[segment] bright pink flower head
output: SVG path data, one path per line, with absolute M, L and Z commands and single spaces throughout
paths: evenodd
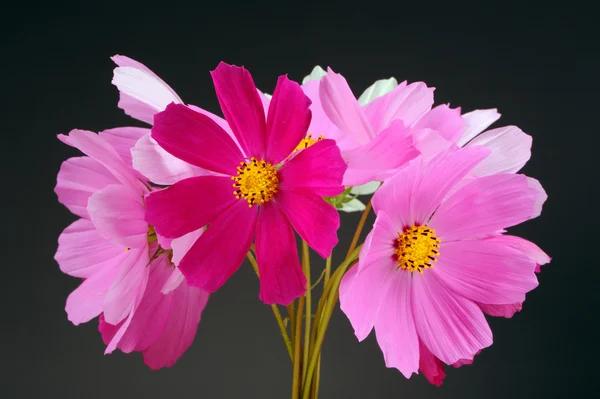
M 498 232 L 539 215 L 546 196 L 539 182 L 523 175 L 499 174 L 478 178 L 455 189 L 456 184 L 489 155 L 490 150 L 480 147 L 447 150 L 427 162 L 421 157 L 414 160 L 383 185 L 373 197 L 373 208 L 377 216 L 373 229 L 369 234 L 362 249 L 359 263 L 344 276 L 340 289 L 341 307 L 353 325 L 358 339 L 362 340 L 375 328 L 378 343 L 384 353 L 386 366 L 398 368 L 407 378 L 420 368 L 433 383 L 441 383 L 443 372 L 437 359 L 446 364 L 463 364 L 472 360 L 479 351 L 492 344 L 492 334 L 482 311 L 488 306 L 512 307 L 525 301 L 525 294 L 538 285 L 535 271 L 540 254 L 506 236 L 498 236 Z
M 68 136 L 58 135 L 62 141 L 83 151 L 88 156 L 71 158 L 64 162 L 58 175 L 55 191 L 60 201 L 81 218 L 66 228 L 59 238 L 59 245 L 55 258 L 63 272 L 85 280 L 68 298 L 66 308 L 69 320 L 78 325 L 101 315 L 101 329 L 107 346 L 106 354 L 119 347 L 123 352 L 143 351 L 146 364 L 155 369 L 173 364 L 190 345 L 194 337 L 201 313 L 210 294 L 184 284 L 180 273 L 169 260 L 169 251 L 158 246 L 162 239 L 145 220 L 144 197 L 150 190 L 141 175 L 133 170 L 130 149 L 149 130 L 137 128 L 116 128 L 97 134 L 87 131 L 74 130 Z M 181 254 L 187 250 L 185 239 L 181 238 L 170 243 Z
M 279 78 L 266 118 L 261 99 L 250 74 L 245 69 L 222 63 L 211 73 L 223 114 L 239 143 L 239 147 L 223 128 L 208 117 L 179 104 L 172 104 L 155 116 L 152 137 L 163 148 L 177 158 L 216 174 L 185 179 L 164 190 L 151 194 L 147 200 L 147 220 L 165 237 L 178 237 L 207 225 L 207 229 L 178 264 L 188 283 L 214 293 L 239 268 L 254 240 L 260 276 L 260 298 L 266 303 L 287 304 L 305 292 L 306 280 L 299 263 L 293 229 L 323 257 L 327 257 L 337 242 L 338 214 L 322 197 L 337 195 L 343 191 L 342 180 L 346 165 L 334 140 L 323 140 L 291 156 L 306 133 L 311 118 L 310 101 L 303 93 L 298 84 L 283 76 Z

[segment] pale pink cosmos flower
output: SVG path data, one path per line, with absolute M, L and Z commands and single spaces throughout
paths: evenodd
M 348 271 L 340 286 L 341 307 L 353 326 L 358 339 L 363 340 L 374 327 L 378 343 L 384 354 L 386 365 L 400 370 L 407 378 L 420 369 L 432 383 L 439 384 L 444 377 L 442 363 L 452 365 L 468 364 L 479 351 L 492 344 L 492 334 L 483 314 L 496 307 L 510 307 L 523 302 L 526 294 L 538 285 L 535 273 L 537 263 L 549 260 L 536 246 L 510 236 L 498 236 L 498 232 L 539 215 L 547 197 L 538 181 L 519 174 L 498 174 L 476 178 L 448 195 L 467 175 L 490 155 L 491 150 L 481 147 L 458 149 L 452 148 L 427 161 L 421 156 L 410 163 L 382 185 L 372 198 L 373 208 L 377 216 L 373 229 L 369 234 L 361 251 L 359 264 Z
M 133 128 L 116 128 L 96 134 L 88 131 L 74 130 L 68 136 L 58 135 L 60 140 L 79 149 L 88 156 L 70 158 L 62 164 L 55 190 L 61 203 L 81 218 L 66 228 L 59 238 L 59 246 L 55 257 L 62 271 L 75 277 L 83 278 L 81 285 L 68 297 L 66 309 L 69 320 L 78 325 L 100 316 L 100 330 L 107 346 L 106 354 L 118 348 L 125 352 L 143 351 L 145 364 L 154 369 L 172 365 L 179 358 L 192 342 L 209 294 L 184 283 L 181 273 L 175 268 L 168 252 L 157 245 L 159 238 L 145 220 L 144 198 L 151 190 L 145 179 L 131 167 L 131 148 L 149 129 Z M 179 247 L 179 253 L 185 253 L 190 244 L 184 238 L 172 241 L 172 247 Z
M 213 172 L 216 175 L 187 178 L 147 198 L 147 220 L 156 227 L 158 233 L 167 237 L 178 237 L 206 225 L 207 229 L 178 264 L 188 283 L 211 292 L 217 290 L 240 267 L 254 239 L 260 277 L 260 298 L 266 303 L 288 304 L 306 291 L 306 280 L 299 263 L 293 229 L 321 256 L 328 257 L 338 240 L 336 232 L 339 226 L 339 214 L 321 197 L 337 195 L 343 191 L 342 180 L 346 165 L 334 140 L 323 140 L 290 157 L 306 133 L 310 122 L 310 102 L 298 85 L 282 75 L 279 79 L 265 119 L 265 109 L 251 76 L 245 69 L 221 63 L 211 74 L 223 113 L 240 146 L 212 119 L 180 104 L 172 104 L 155 116 L 152 137 L 167 151 L 181 160 Z

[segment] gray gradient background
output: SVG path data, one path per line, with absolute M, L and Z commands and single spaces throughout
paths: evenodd
M 75 328 L 66 319 L 63 302 L 79 280 L 61 274 L 53 258 L 58 235 L 75 217 L 59 204 L 52 190 L 61 161 L 78 153 L 57 141 L 54 135 L 78 128 L 97 130 L 136 123 L 116 107 L 118 92 L 110 83 L 113 65 L 108 56 L 122 53 L 143 62 L 170 84 L 185 101 L 219 113 L 209 73 L 220 60 L 247 66 L 261 89 L 272 92 L 277 76 L 284 73 L 298 81 L 318 63 L 344 74 L 357 94 L 375 80 L 391 76 L 412 81 L 423 80 L 436 88 L 436 102 L 463 106 L 463 110 L 497 107 L 502 114 L 501 125 L 516 124 L 534 137 L 533 156 L 524 171 L 540 180 L 550 196 L 541 218 L 510 230 L 539 244 L 555 259 L 540 274 L 540 287 L 529 295 L 523 310 L 511 320 L 490 319 L 496 343 L 476 358 L 474 365 L 448 371 L 444 387 L 436 388 L 419 375 L 407 381 L 396 369 L 386 369 L 373 335 L 359 345 L 344 315 L 338 309 L 324 343 L 321 398 L 360 398 L 531 398 L 596 397 L 591 383 L 596 376 L 598 287 L 596 215 L 597 181 L 597 72 L 600 65 L 594 20 L 569 14 L 584 9 L 496 9 L 482 14 L 432 15 L 433 4 L 426 13 L 408 12 L 400 3 L 367 9 L 322 7 L 306 3 L 282 7 L 225 3 L 188 8 L 170 1 L 159 6 L 99 6 L 54 4 L 43 9 L 29 3 L 2 10 L 2 154 L 3 198 L 3 244 L 0 398 L 289 398 L 291 368 L 270 309 L 258 301 L 258 282 L 247 264 L 210 299 L 193 345 L 174 367 L 154 373 L 144 366 L 140 354 L 104 356 L 96 321 Z M 360 215 L 343 215 L 340 248 L 346 248 Z M 324 264 L 314 257 L 313 276 Z M 164 9 L 171 4 L 179 7 L 177 12 Z

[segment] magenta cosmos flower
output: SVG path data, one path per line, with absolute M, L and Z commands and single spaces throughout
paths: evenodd
M 100 331 L 107 346 L 105 354 L 119 348 L 124 352 L 141 351 L 148 366 L 154 369 L 173 365 L 193 341 L 201 314 L 209 297 L 208 293 L 185 284 L 181 274 L 174 265 L 179 260 L 169 250 L 160 247 L 158 241 L 164 242 L 145 221 L 144 198 L 150 191 L 145 179 L 131 168 L 131 148 L 149 129 L 133 128 L 116 128 L 97 134 L 86 131 L 74 130 L 68 136 L 58 135 L 62 141 L 84 152 L 88 156 L 71 158 L 64 162 L 59 173 L 55 190 L 61 203 L 81 218 L 66 228 L 59 238 L 59 245 L 55 258 L 64 273 L 84 279 L 81 285 L 68 297 L 66 308 L 69 320 L 76 325 L 100 316 Z M 190 247 L 185 237 L 169 243 L 181 255 Z
M 546 196 L 539 182 L 523 175 L 499 174 L 477 178 L 448 195 L 456 184 L 489 155 L 490 150 L 482 147 L 447 150 L 426 163 L 421 156 L 414 160 L 380 188 L 371 201 L 377 218 L 361 252 L 359 263 L 344 276 L 340 289 L 341 307 L 354 327 L 357 338 L 362 341 L 374 327 L 378 343 L 384 353 L 386 366 L 398 368 L 407 378 L 420 369 L 435 383 L 442 382 L 438 360 L 446 364 L 457 365 L 470 362 L 478 352 L 492 343 L 492 334 L 483 314 L 489 307 L 510 306 L 524 301 L 526 293 L 537 286 L 536 267 L 532 246 L 510 236 L 499 236 L 498 232 L 539 215 Z
M 339 226 L 339 214 L 321 197 L 337 195 L 343 191 L 342 180 L 346 167 L 334 140 L 323 140 L 290 157 L 306 133 L 311 119 L 310 102 L 297 83 L 280 76 L 265 119 L 265 111 L 251 75 L 243 68 L 222 63 L 211 73 L 223 114 L 240 145 L 235 143 L 223 128 L 208 117 L 180 104 L 172 104 L 155 116 L 152 137 L 163 148 L 177 158 L 219 175 L 195 177 L 183 180 L 164 190 L 151 194 L 147 200 L 147 220 L 165 237 L 178 237 L 207 225 L 207 229 L 180 262 L 179 266 L 189 283 L 213 293 L 240 267 L 254 239 L 260 277 L 260 298 L 266 303 L 288 304 L 306 291 L 306 280 L 299 263 L 293 229 L 321 256 L 328 257 L 338 240 L 336 233 Z

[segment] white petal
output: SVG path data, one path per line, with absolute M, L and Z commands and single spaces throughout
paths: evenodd
M 340 207 L 340 211 L 349 212 L 363 211 L 366 207 L 361 201 L 355 198 L 348 202 L 344 204 L 343 205 L 341 209 Z
M 356 186 L 355 186 L 351 189 L 350 193 L 354 195 L 368 195 L 372 194 L 378 189 L 381 184 L 382 183 L 378 181 L 374 181 L 362 185 Z
M 358 99 L 359 105 L 363 106 L 369 103 L 375 99 L 390 92 L 398 86 L 398 82 L 395 78 L 391 77 L 392 78 L 378 80 L 365 90 Z
M 304 77 L 302 81 L 302 85 L 309 81 L 315 80 L 319 80 L 326 75 L 327 75 L 327 73 L 323 68 L 318 65 L 313 68 L 313 69 L 310 74 Z

